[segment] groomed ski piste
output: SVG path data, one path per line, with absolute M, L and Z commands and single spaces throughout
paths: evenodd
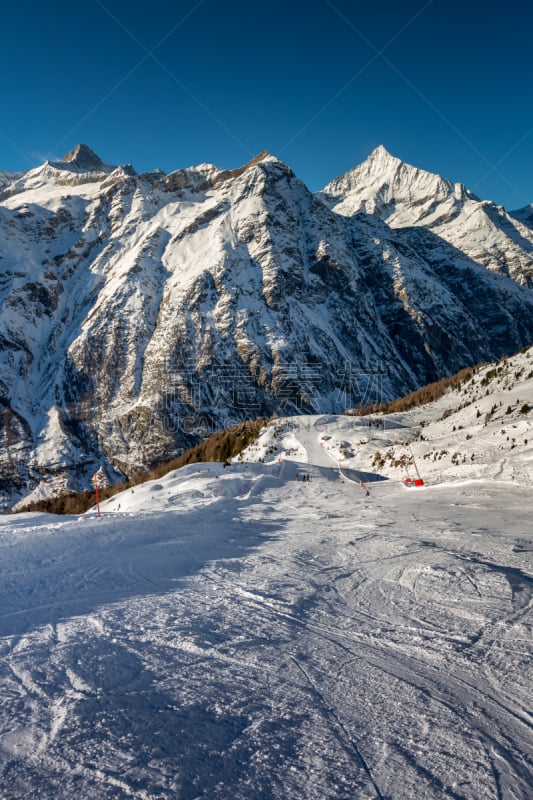
M 533 514 L 533 358 L 530 351 L 478 371 L 468 384 L 421 409 L 381 417 L 298 417 L 272 421 L 258 441 L 231 464 L 194 464 L 116 496 L 83 516 L 62 517 L 29 513 L 0 517 L 0 650 L 0 797 L 4 800 L 45 799 L 294 800 L 423 800 L 527 800 L 532 792 L 531 637 Z M 411 486 L 419 473 L 424 485 Z

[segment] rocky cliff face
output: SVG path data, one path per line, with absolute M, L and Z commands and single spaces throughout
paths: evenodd
M 398 162 L 388 189 L 370 192 L 376 165 L 368 162 L 330 185 L 323 194 L 313 195 L 282 162 L 264 153 L 240 169 L 222 172 L 209 163 L 171 173 L 136 174 L 132 167 L 108 167 L 86 146 L 79 146 L 62 160 L 6 179 L 0 198 L 0 405 L 1 493 L 10 498 L 84 486 L 100 462 L 111 480 L 169 458 L 211 430 L 245 418 L 280 411 L 340 411 L 357 404 L 395 396 L 474 362 L 493 359 L 533 341 L 533 295 L 529 287 L 531 232 L 515 220 L 511 228 L 524 234 L 522 243 L 509 234 L 509 220 L 496 213 L 489 228 L 498 244 L 485 240 L 482 259 L 473 244 L 462 248 L 454 235 L 444 236 L 446 214 L 452 226 L 477 199 L 436 176 L 421 173 L 413 182 L 411 169 Z M 402 219 L 422 213 L 418 223 L 397 224 L 401 210 Z M 443 210 L 428 211 L 432 192 Z M 426 224 L 432 213 L 441 219 L 438 227 Z M 383 150 L 377 160 L 397 162 Z M 400 187 L 409 179 L 407 195 Z

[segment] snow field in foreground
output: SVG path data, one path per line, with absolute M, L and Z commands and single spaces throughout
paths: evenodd
M 436 468 L 426 488 L 406 490 L 399 480 L 382 480 L 363 455 L 365 437 L 397 445 L 410 437 L 416 450 L 418 429 L 409 415 L 369 428 L 358 419 L 325 417 L 280 421 L 266 430 L 256 455 L 272 462 L 192 465 L 102 503 L 102 519 L 93 512 L 77 517 L 26 514 L 0 517 L 0 796 L 6 800 L 41 798 L 240 799 L 469 798 L 528 798 L 532 783 L 531 654 L 531 485 L 459 476 L 451 462 L 440 484 Z M 528 463 L 523 446 L 504 453 L 509 465 Z M 311 482 L 295 481 L 308 472 Z

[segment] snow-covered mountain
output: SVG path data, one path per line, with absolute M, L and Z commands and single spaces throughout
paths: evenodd
M 532 232 L 503 211 L 438 178 L 406 166 L 380 148 L 361 166 L 314 196 L 284 163 L 264 152 L 240 169 L 227 171 L 207 163 L 174 172 L 137 174 L 131 166 L 108 166 L 85 145 L 79 145 L 63 159 L 6 179 L 0 186 L 0 439 L 3 460 L 1 488 L 15 499 L 40 482 L 51 490 L 84 487 L 95 468 L 103 462 L 109 478 L 132 473 L 171 456 L 200 436 L 237 420 L 274 412 L 339 411 L 358 403 L 396 396 L 469 364 L 494 359 L 533 341 L 533 294 L 530 289 Z M 366 195 L 392 165 L 398 174 L 395 202 L 383 189 L 372 205 L 357 204 L 358 192 Z M 431 192 L 450 219 L 429 210 Z M 473 216 L 486 227 L 467 228 Z M 397 212 L 384 212 L 384 198 Z
M 404 231 L 404 239 L 415 247 L 421 242 L 422 248 L 427 241 L 421 231 L 430 231 L 477 263 L 531 288 L 533 284 L 533 233 L 527 223 L 527 209 L 510 214 L 501 206 L 478 198 L 462 184 L 451 182 L 437 175 L 412 166 L 391 155 L 384 147 L 380 146 L 373 151 L 365 162 L 337 178 L 325 187 L 323 197 L 337 213 L 352 216 L 361 212 L 377 215 L 390 226 Z

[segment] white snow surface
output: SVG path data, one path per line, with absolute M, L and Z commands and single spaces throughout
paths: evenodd
M 531 411 L 522 410 L 533 398 L 530 353 L 479 370 L 462 387 L 427 407 L 385 417 L 299 417 L 271 422 L 258 442 L 231 465 L 194 464 L 122 493 L 82 517 L 29 514 L 0 516 L 1 579 L 0 796 L 5 800 L 29 798 L 243 799 L 384 799 L 525 800 L 531 796 L 533 747 L 531 707 L 532 483 Z M 426 485 L 407 489 L 402 478 L 415 467 L 393 465 L 411 451 Z M 384 466 L 372 464 L 378 450 Z

